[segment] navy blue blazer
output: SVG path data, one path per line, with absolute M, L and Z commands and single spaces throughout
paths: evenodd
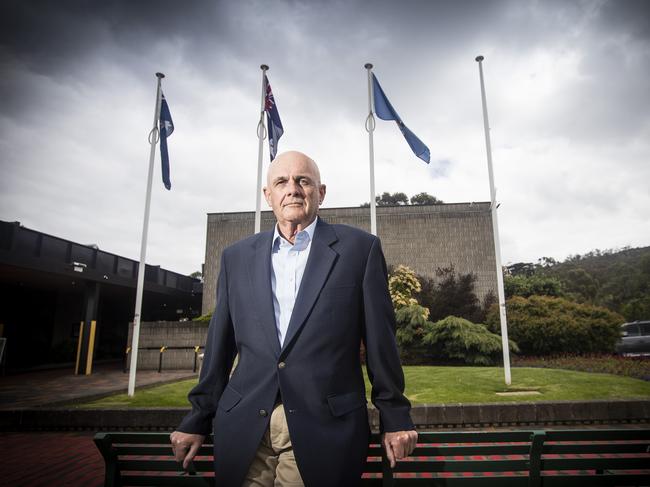
M 330 225 L 319 219 L 284 344 L 281 348 L 277 335 L 271 288 L 271 252 L 273 232 L 258 233 L 223 250 L 217 288 L 216 307 L 210 324 L 200 382 L 189 394 L 192 410 L 177 429 L 187 433 L 207 434 L 214 428 L 215 475 L 217 486 L 240 487 L 269 422 L 271 413 L 278 398 L 283 402 L 298 468 L 307 487 L 351 486 L 358 484 L 366 460 L 369 432 L 365 390 L 359 353 L 362 340 L 365 346 L 368 374 L 372 383 L 372 401 L 379 411 L 382 431 L 413 430 L 409 402 L 403 394 L 404 380 L 395 339 L 395 318 L 388 290 L 386 266 L 379 239 L 358 229 L 343 225 Z M 239 357 L 235 371 L 229 376 L 236 353 Z

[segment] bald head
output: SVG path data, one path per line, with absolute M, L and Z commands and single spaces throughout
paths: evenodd
M 271 180 L 274 175 L 285 170 L 288 165 L 302 164 L 306 169 L 307 167 L 315 177 L 315 181 L 320 185 L 320 174 L 319 169 L 315 161 L 305 154 L 298 151 L 288 151 L 280 154 L 273 160 L 269 167 L 267 174 L 267 185 L 270 185 Z
M 320 173 L 318 167 L 314 161 L 306 155 L 297 151 L 289 151 L 278 155 L 270 165 L 267 175 L 267 185 L 264 189 L 265 198 L 273 210 L 283 235 L 290 240 L 292 236 L 312 223 L 325 196 L 326 188 L 320 181 Z

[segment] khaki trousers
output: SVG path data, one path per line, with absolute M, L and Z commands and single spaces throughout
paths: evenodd
M 242 487 L 305 487 L 298 470 L 293 451 L 283 405 L 279 403 L 273 410 L 268 428 L 263 437 Z

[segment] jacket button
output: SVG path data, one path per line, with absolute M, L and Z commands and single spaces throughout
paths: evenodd
M 263 417 L 266 417 L 268 413 L 267 412 L 265 409 L 261 409 L 259 412 L 259 415 Z
M 285 362 L 279 362 L 278 364 L 278 368 L 280 369 L 284 369 L 286 366 Z

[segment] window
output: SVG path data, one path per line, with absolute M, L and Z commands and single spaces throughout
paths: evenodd
M 623 326 L 623 335 L 624 337 L 635 336 L 639 336 L 639 327 L 635 324 L 627 324 Z
M 650 336 L 650 322 L 641 322 L 640 324 L 639 322 L 640 334 L 646 336 Z

